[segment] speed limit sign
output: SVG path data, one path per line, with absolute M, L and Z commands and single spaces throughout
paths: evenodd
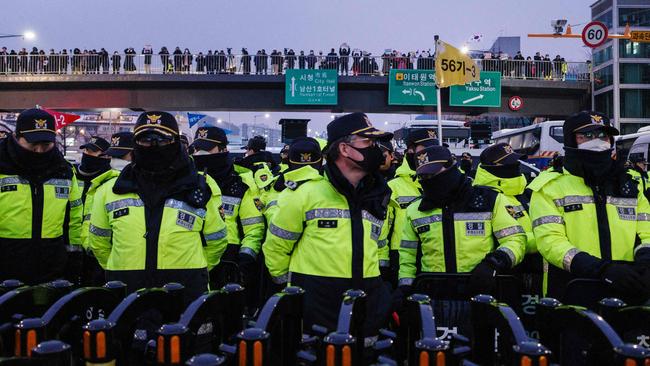
M 595 48 L 605 43 L 608 37 L 608 30 L 606 26 L 602 22 L 596 21 L 592 21 L 586 25 L 583 29 L 582 34 L 582 39 L 584 44 L 589 47 Z
M 508 103 L 509 108 L 513 111 L 517 111 L 520 110 L 523 106 L 523 100 L 521 97 L 517 96 L 511 96 Z

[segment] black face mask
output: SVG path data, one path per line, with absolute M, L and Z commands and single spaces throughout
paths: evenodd
M 611 156 L 613 150 L 595 151 L 565 147 L 564 167 L 572 174 L 582 177 L 588 186 L 595 186 L 603 184 L 609 178 L 613 178 L 616 176 L 612 173 L 615 163 Z
M 85 173 L 93 173 L 107 171 L 111 168 L 110 165 L 110 159 L 102 158 L 83 153 L 82 157 L 81 162 L 79 169 Z
M 463 160 L 460 161 L 460 167 L 465 173 L 469 173 L 471 171 L 472 167 L 472 161 L 463 159 Z
M 156 146 L 146 147 L 136 144 L 134 150 L 134 161 L 138 167 L 151 172 L 161 172 L 168 168 L 179 158 L 180 150 L 180 143 L 177 141 L 171 144 L 163 146 Z
M 213 171 L 217 172 L 223 170 L 229 166 L 229 154 L 226 152 L 220 152 L 222 153 L 217 153 L 202 155 L 193 155 L 193 159 L 196 167 L 198 171 Z
M 406 160 L 408 165 L 411 170 L 415 171 L 417 167 L 415 159 L 415 153 L 408 153 L 408 151 L 405 155 L 405 160 Z
M 59 160 L 60 154 L 56 147 L 53 148 L 47 152 L 39 153 L 23 148 L 17 141 L 12 139 L 13 150 L 15 154 L 14 158 L 17 164 L 23 169 L 35 172 L 43 170 L 49 170 L 52 164 Z
M 481 165 L 484 169 L 493 175 L 500 178 L 513 178 L 517 177 L 521 175 L 520 166 L 519 162 L 516 164 L 505 165 L 499 166 L 495 166 Z
M 429 179 L 419 181 L 421 185 L 425 199 L 432 203 L 436 207 L 441 207 L 454 199 L 458 190 L 465 180 L 465 176 L 458 170 L 454 164 L 445 171 Z
M 380 166 L 382 165 L 385 160 L 381 148 L 375 145 L 364 148 L 356 148 L 350 145 L 354 149 L 360 153 L 361 153 L 363 157 L 363 161 L 359 161 L 349 158 L 354 162 L 361 168 L 368 173 L 372 173 L 378 171 Z

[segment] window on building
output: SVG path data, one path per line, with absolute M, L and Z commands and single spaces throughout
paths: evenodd
M 613 118 L 613 91 L 609 91 L 604 93 L 598 94 L 594 97 L 595 110 L 603 113 L 609 117 L 609 118 Z
M 613 84 L 613 64 L 593 72 L 594 85 L 594 89 L 597 90 L 604 88 Z
M 650 84 L 650 64 L 636 64 L 620 63 L 620 83 L 627 84 Z
M 650 118 L 650 89 L 620 89 L 621 105 L 621 118 Z
M 613 26 L 613 21 L 612 12 L 611 10 L 606 12 L 594 19 L 595 21 L 599 21 L 605 24 L 608 29 L 611 29 Z
M 619 26 L 624 27 L 627 23 L 631 26 L 642 26 L 646 27 L 650 26 L 650 8 L 619 8 Z
M 610 46 L 598 51 L 593 54 L 593 60 L 594 66 L 597 66 L 606 62 L 612 59 L 612 47 Z
M 650 43 L 646 43 L 632 42 L 628 40 L 620 40 L 619 45 L 619 56 L 622 58 L 650 58 Z

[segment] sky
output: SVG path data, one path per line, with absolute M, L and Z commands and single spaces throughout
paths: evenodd
M 483 35 L 482 42 L 468 45 L 472 49 L 489 48 L 498 36 L 520 36 L 523 56 L 533 55 L 537 51 L 551 55 L 560 54 L 568 61 L 585 61 L 591 54 L 578 39 L 542 39 L 525 37 L 529 33 L 550 33 L 552 19 L 567 19 L 577 33 L 590 18 L 590 6 L 595 0 L 354 0 L 175 0 L 21 0 L 2 2 L 3 15 L 0 24 L 0 33 L 13 34 L 31 31 L 37 35 L 33 41 L 19 39 L 0 39 L 0 44 L 15 49 L 34 46 L 46 49 L 105 48 L 110 52 L 132 47 L 138 51 L 148 43 L 157 51 L 162 46 L 188 48 L 193 52 L 232 47 L 235 54 L 244 46 L 251 52 L 264 48 L 269 52 L 273 49 L 292 48 L 297 51 L 310 49 L 327 51 L 333 47 L 337 49 L 343 42 L 376 55 L 388 48 L 405 52 L 433 48 L 433 37 L 436 33 L 446 42 L 460 46 L 476 34 Z M 331 117 L 328 113 L 317 117 L 326 123 Z M 252 119 L 252 113 L 238 113 L 245 119 Z M 275 113 L 268 119 L 277 121 L 280 113 Z M 383 121 L 393 120 L 392 116 L 380 117 Z

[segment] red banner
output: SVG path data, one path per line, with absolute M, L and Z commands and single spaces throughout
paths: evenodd
M 56 123 L 56 131 L 75 121 L 82 118 L 78 115 L 68 113 L 64 113 L 49 109 L 41 107 L 41 109 L 54 116 Z

